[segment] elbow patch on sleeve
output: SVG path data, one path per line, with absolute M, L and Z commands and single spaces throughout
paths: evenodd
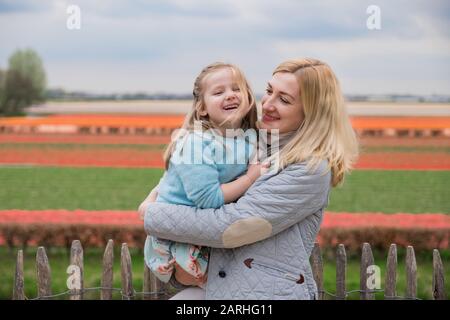
M 271 235 L 272 231 L 272 226 L 269 221 L 259 217 L 248 217 L 250 218 L 241 219 L 236 221 L 226 228 L 226 229 L 223 233 L 222 238 L 223 244 L 225 248 L 233 248 L 256 242 L 267 238 Z

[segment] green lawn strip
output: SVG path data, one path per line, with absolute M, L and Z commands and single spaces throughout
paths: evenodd
M 0 210 L 13 209 L 38 210 L 51 209 L 63 209 L 72 210 L 76 209 L 93 210 L 135 210 L 151 189 L 157 184 L 163 173 L 163 169 L 143 168 L 76 168 L 54 167 L 0 167 Z M 395 171 L 357 170 L 347 177 L 343 186 L 333 189 L 331 193 L 328 211 L 342 212 L 427 213 L 450 213 L 450 199 L 448 195 L 448 182 L 450 178 L 450 171 Z
M 450 199 L 448 196 L 448 182 L 450 178 L 450 171 L 394 171 L 372 170 L 356 170 L 346 177 L 345 181 L 343 186 L 333 189 L 331 193 L 329 205 L 327 210 L 338 212 L 361 212 L 406 213 L 450 213 Z
M 68 290 L 67 283 L 68 275 L 66 272 L 70 259 L 70 250 L 63 248 L 54 247 L 47 250 L 51 273 L 52 294 L 62 293 Z M 102 262 L 104 250 L 100 248 L 84 248 L 84 287 L 89 288 L 100 287 L 102 274 Z M 0 282 L 2 285 L 0 288 L 0 299 L 10 299 L 12 295 L 12 290 L 14 281 L 15 263 L 17 249 L 11 251 L 5 247 L 0 247 Z M 28 247 L 24 253 L 24 264 L 25 294 L 27 298 L 37 298 L 36 275 L 36 254 L 37 248 L 33 247 Z M 132 257 L 132 275 L 134 290 L 138 292 L 143 292 L 143 277 L 144 263 L 142 251 L 134 248 L 130 248 L 130 253 Z M 113 283 L 113 288 L 121 288 L 120 248 L 115 248 L 113 270 L 114 274 Z M 94 290 L 84 294 L 85 299 L 100 299 L 100 290 Z M 115 290 L 113 293 L 113 299 L 122 299 L 120 292 Z M 69 300 L 68 295 L 55 298 Z M 138 298 L 142 298 L 141 294 Z
M 29 210 L 62 209 L 73 210 L 77 209 L 92 210 L 135 210 L 150 191 L 158 182 L 163 173 L 163 169 L 129 168 L 73 168 L 51 167 L 1 167 L 0 172 L 0 179 L 2 186 L 0 190 L 0 209 L 24 209 Z
M 66 285 L 68 276 L 66 272 L 70 259 L 68 249 L 55 247 L 47 250 L 51 272 L 52 294 L 62 293 L 68 290 Z M 17 249 L 11 251 L 1 245 L 0 253 L 0 299 L 10 299 L 12 295 Z M 103 248 L 84 248 L 84 284 L 85 288 L 99 287 L 101 283 Z M 420 299 L 431 299 L 432 269 L 432 252 L 416 252 L 417 268 L 417 294 Z M 28 298 L 37 298 L 36 279 L 36 248 L 30 247 L 24 251 L 24 263 L 25 293 Z M 334 251 L 324 250 L 323 254 L 324 272 L 324 282 L 325 290 L 333 294 L 336 294 L 336 271 Z M 132 258 L 133 286 L 137 292 L 143 292 L 143 276 L 144 264 L 142 251 L 131 247 L 130 252 Z M 359 290 L 359 255 L 348 253 L 347 276 L 347 291 Z M 399 248 L 397 276 L 397 296 L 405 296 L 406 281 L 405 264 L 405 250 Z M 117 246 L 114 253 L 114 277 L 113 288 L 121 288 L 120 267 L 120 252 Z M 386 253 L 374 251 L 375 264 L 381 268 L 381 289 L 385 288 L 384 277 L 385 279 Z M 449 252 L 440 251 L 445 270 L 444 279 L 450 279 L 450 269 L 448 265 L 450 261 L 450 256 Z M 99 299 L 101 291 L 96 290 L 84 294 L 86 299 Z M 359 299 L 359 293 L 351 293 L 347 299 Z M 121 299 L 120 292 L 113 292 L 113 299 Z M 450 281 L 445 281 L 446 291 L 450 293 Z M 377 299 L 383 299 L 383 293 L 376 293 Z M 68 299 L 68 296 L 63 296 L 56 299 Z M 137 295 L 138 300 L 143 295 Z
M 35 149 L 46 150 L 50 149 L 69 150 L 78 149 L 87 150 L 110 149 L 125 149 L 144 150 L 148 150 L 163 151 L 167 145 L 163 144 L 79 144 L 75 143 L 71 144 L 67 143 L 0 143 L 0 149 Z

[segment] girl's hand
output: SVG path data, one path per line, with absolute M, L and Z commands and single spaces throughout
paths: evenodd
M 248 178 L 252 181 L 252 183 L 256 181 L 258 178 L 269 170 L 270 164 L 269 162 L 259 163 L 259 162 L 255 164 L 250 164 L 248 167 L 247 173 L 246 174 Z
M 138 210 L 139 216 L 141 220 L 144 220 L 145 213 L 149 203 L 151 202 L 146 199 L 139 205 Z
M 145 214 L 146 211 L 149 204 L 156 201 L 156 200 L 158 193 L 158 186 L 156 186 L 149 194 L 146 199 L 142 202 L 138 208 L 138 212 L 141 220 L 144 220 Z

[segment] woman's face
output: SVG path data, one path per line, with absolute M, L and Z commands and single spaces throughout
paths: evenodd
M 299 85 L 294 74 L 286 72 L 277 72 L 268 83 L 266 92 L 261 101 L 262 103 L 262 121 L 260 127 L 262 129 L 279 129 L 280 134 L 292 131 L 297 130 L 303 121 L 304 117 L 303 112 L 303 108 L 300 99 L 300 94 Z

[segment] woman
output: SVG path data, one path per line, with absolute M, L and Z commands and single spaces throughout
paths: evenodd
M 206 290 L 199 288 L 184 289 L 173 298 L 183 299 L 316 299 L 317 289 L 309 262 L 309 258 L 326 208 L 331 187 L 340 184 L 356 159 L 358 148 L 356 138 L 345 109 L 343 97 L 337 80 L 329 65 L 314 59 L 294 59 L 280 64 L 275 70 L 262 100 L 262 114 L 261 129 L 278 129 L 280 134 L 279 151 L 276 155 L 278 170 L 267 173 L 260 177 L 236 203 L 231 203 L 216 209 L 204 209 L 159 203 L 150 203 L 145 216 L 145 228 L 147 233 L 161 238 L 204 246 L 212 247 L 209 264 Z

